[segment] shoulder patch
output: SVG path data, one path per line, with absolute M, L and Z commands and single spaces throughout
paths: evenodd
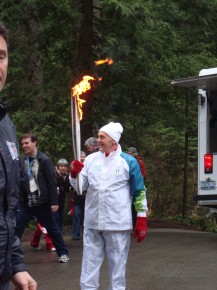
M 15 143 L 7 141 L 6 142 L 6 143 L 10 152 L 12 159 L 12 160 L 19 159 L 18 151 Z

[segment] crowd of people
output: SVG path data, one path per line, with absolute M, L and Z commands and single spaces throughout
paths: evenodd
M 69 163 L 65 158 L 59 159 L 55 168 L 48 155 L 38 149 L 38 137 L 31 133 L 25 133 L 20 140 L 21 147 L 25 156 L 21 159 L 18 149 L 18 144 L 14 127 L 7 114 L 7 106 L 0 101 L 0 231 L 1 235 L 0 246 L 0 290 L 8 290 L 11 279 L 17 288 L 21 290 L 27 289 L 32 290 L 37 290 L 37 283 L 29 274 L 24 263 L 24 255 L 20 241 L 26 227 L 30 220 L 34 220 L 37 227 L 30 241 L 30 246 L 39 250 L 41 236 L 45 235 L 46 246 L 47 250 L 56 252 L 59 263 L 67 263 L 69 259 L 69 252 L 64 240 L 63 234 L 67 195 L 69 196 L 69 209 L 68 213 L 72 218 L 72 240 L 78 240 L 83 236 L 83 248 L 82 265 L 80 281 L 81 290 L 93 289 L 97 290 L 99 286 L 99 275 L 101 266 L 105 256 L 108 258 L 110 290 L 126 290 L 126 281 L 125 274 L 132 230 L 134 237 L 141 243 L 147 234 L 147 205 L 145 181 L 146 171 L 144 163 L 139 156 L 135 147 L 128 148 L 127 153 L 123 152 L 119 142 L 123 131 L 122 124 L 112 122 L 102 127 L 98 132 L 97 137 L 91 137 L 85 141 L 84 146 L 89 155 L 82 151 L 80 160 L 74 160 Z M 8 64 L 8 31 L 0 21 L 0 92 L 3 88 L 6 80 Z M 78 173 L 82 178 L 82 195 L 77 194 L 76 185 Z

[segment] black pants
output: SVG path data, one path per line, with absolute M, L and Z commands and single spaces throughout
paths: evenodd
M 61 232 L 58 226 L 55 222 L 53 216 L 50 205 L 46 203 L 47 204 L 42 204 L 38 206 L 30 207 L 18 207 L 16 221 L 15 234 L 21 239 L 23 233 L 26 226 L 33 216 L 37 216 L 37 221 L 44 227 L 45 227 L 47 231 L 53 242 L 54 246 L 56 249 L 58 256 L 64 255 L 68 255 L 68 250 L 63 239 L 62 233 Z

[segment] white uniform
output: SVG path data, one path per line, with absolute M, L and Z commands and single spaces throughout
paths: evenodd
M 120 144 L 116 151 L 111 152 L 107 158 L 104 153 L 98 152 L 89 155 L 85 160 L 84 167 L 81 173 L 83 178 L 83 191 L 87 191 L 85 203 L 84 236 L 84 247 L 82 264 L 81 285 L 81 290 L 97 290 L 99 286 L 99 271 L 105 255 L 105 253 L 108 259 L 109 269 L 110 285 L 109 290 L 122 290 L 126 289 L 125 272 L 128 253 L 130 242 L 130 233 L 132 229 L 132 215 L 131 208 L 133 195 L 135 198 L 135 205 L 140 216 L 146 216 L 147 206 L 144 184 L 139 165 L 135 158 L 127 154 L 122 152 Z

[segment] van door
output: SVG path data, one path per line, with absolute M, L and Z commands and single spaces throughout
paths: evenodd
M 198 205 L 202 205 L 217 208 L 217 68 L 210 69 L 202 69 L 198 77 L 190 77 L 182 79 L 178 79 L 171 81 L 171 85 L 192 88 L 194 87 L 198 89 L 198 195 L 194 196 L 194 201 L 198 201 Z

